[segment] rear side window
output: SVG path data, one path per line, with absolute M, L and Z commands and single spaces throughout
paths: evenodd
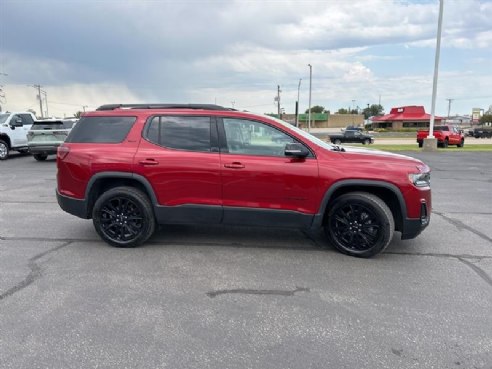
M 210 117 L 156 116 L 148 123 L 145 138 L 153 143 L 169 148 L 192 151 L 211 152 L 211 141 L 210 136 L 211 132 L 210 123 Z
M 34 121 L 33 126 L 32 124 L 31 130 L 48 130 L 65 129 L 65 128 L 62 121 Z
M 82 117 L 77 123 L 71 131 L 66 141 L 66 142 L 77 143 L 120 143 L 125 139 L 136 120 L 136 117 L 117 117 L 113 116 L 109 117 L 104 117 Z

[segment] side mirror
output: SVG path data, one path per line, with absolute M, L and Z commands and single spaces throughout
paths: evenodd
M 309 151 L 305 146 L 299 143 L 287 143 L 285 147 L 285 156 L 288 156 L 300 158 L 304 158 L 308 156 L 310 152 Z

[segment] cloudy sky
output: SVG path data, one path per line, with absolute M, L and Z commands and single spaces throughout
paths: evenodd
M 361 106 L 380 102 L 388 112 L 392 106 L 423 105 L 430 112 L 439 0 L 275 0 L 201 0 L 160 1 L 106 0 L 0 0 L 0 80 L 5 98 L 0 98 L 2 110 L 40 109 L 33 84 L 40 84 L 47 95 L 50 115 L 71 115 L 85 106 L 88 110 L 107 103 L 141 102 L 212 103 L 263 113 L 277 111 L 274 102 L 277 86 L 281 86 L 281 107 L 293 113 L 300 79 L 300 107 L 307 110 L 309 89 L 309 64 L 313 65 L 312 88 L 312 105 L 320 105 L 335 112 L 339 107 Z M 441 57 L 436 114 L 447 115 L 448 98 L 453 99 L 451 113 L 470 114 L 473 107 L 486 108 L 492 104 L 492 0 L 445 0 Z

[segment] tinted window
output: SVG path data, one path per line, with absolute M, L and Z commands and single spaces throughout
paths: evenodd
M 74 127 L 65 142 L 82 143 L 118 143 L 123 141 L 128 134 L 137 118 L 134 117 L 111 117 L 82 117 Z
M 31 130 L 48 130 L 65 129 L 62 121 L 34 121 Z
M 26 125 L 33 124 L 34 121 L 33 120 L 31 115 L 29 114 L 20 114 L 21 117 L 23 121 L 23 124 L 28 124 Z
M 437 131 L 449 131 L 449 130 L 448 126 L 435 126 L 434 130 Z
M 226 140 L 229 153 L 264 156 L 285 156 L 285 147 L 286 143 L 297 142 L 293 138 L 277 129 L 265 124 L 259 122 L 240 119 L 229 119 L 223 118 Z
M 210 117 L 183 117 L 159 116 L 152 119 L 148 125 L 146 133 L 146 138 L 153 143 L 170 148 L 193 151 L 210 151 Z

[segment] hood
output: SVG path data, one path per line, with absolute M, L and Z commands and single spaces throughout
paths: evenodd
M 361 162 L 366 162 L 369 164 L 381 166 L 395 166 L 393 165 L 412 167 L 424 171 L 428 170 L 428 168 L 422 161 L 408 156 L 384 151 L 348 146 L 344 146 L 345 152 L 342 152 L 343 157 L 349 160 L 355 160 Z

